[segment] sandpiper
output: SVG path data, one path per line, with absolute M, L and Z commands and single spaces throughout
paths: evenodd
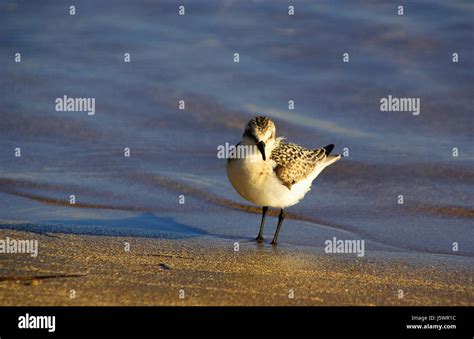
M 276 137 L 275 124 L 268 118 L 261 115 L 250 120 L 246 125 L 241 142 L 236 146 L 252 147 L 257 148 L 258 152 L 249 152 L 246 157 L 229 159 L 227 163 L 227 175 L 235 190 L 245 199 L 257 205 L 262 206 L 262 216 L 259 233 L 256 240 L 262 242 L 266 214 L 269 207 L 281 209 L 275 234 L 271 244 L 277 244 L 279 232 L 285 217 L 284 209 L 298 203 L 310 189 L 313 181 L 321 172 L 325 168 L 340 159 L 342 155 L 329 155 L 335 146 L 331 144 L 317 149 L 307 149 L 295 144 L 286 142 L 282 137 Z

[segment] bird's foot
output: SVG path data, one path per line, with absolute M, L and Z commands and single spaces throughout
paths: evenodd
M 263 243 L 264 241 L 264 240 L 263 236 L 260 235 L 259 234 L 255 240 L 259 243 Z

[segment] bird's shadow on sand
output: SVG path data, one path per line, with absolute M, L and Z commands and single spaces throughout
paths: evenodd
M 218 238 L 234 242 L 254 244 L 256 248 L 261 248 L 265 247 L 266 243 L 258 243 L 254 237 L 244 237 L 210 233 L 196 227 L 177 222 L 174 218 L 168 217 L 159 217 L 152 213 L 143 213 L 133 217 L 110 219 L 95 219 L 91 218 L 77 219 L 68 219 L 50 220 L 40 223 L 0 223 L 0 229 L 9 229 L 35 233 L 51 237 L 56 237 L 54 233 L 102 236 L 118 236 L 167 239 L 185 239 L 205 236 Z
M 54 220 L 48 220 L 43 223 L 2 224 L 0 224 L 0 228 L 32 232 L 42 234 L 59 233 L 104 236 L 123 236 L 153 238 L 180 239 L 208 235 L 208 233 L 198 228 L 190 226 L 177 222 L 172 217 L 158 217 L 152 213 L 143 213 L 133 217 L 113 219 L 76 219 Z

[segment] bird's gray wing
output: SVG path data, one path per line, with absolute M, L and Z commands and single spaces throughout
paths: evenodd
M 313 150 L 304 148 L 296 144 L 284 142 L 280 142 L 278 146 L 272 151 L 271 159 L 275 161 L 276 165 L 274 168 L 274 172 L 280 181 L 291 190 L 292 185 L 307 177 L 315 168 L 317 164 L 326 158 L 326 150 L 323 148 L 313 149 Z

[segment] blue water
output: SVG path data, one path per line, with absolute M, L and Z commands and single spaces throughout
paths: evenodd
M 405 16 L 396 15 L 397 1 L 297 1 L 294 16 L 287 16 L 287 1 L 182 1 L 187 15 L 178 17 L 175 1 L 75 1 L 76 16 L 68 15 L 69 2 L 51 1 L 4 1 L 0 3 L 0 219 L 2 227 L 13 228 L 19 223 L 80 232 L 91 228 L 112 235 L 114 228 L 138 235 L 169 234 L 218 237 L 224 239 L 251 239 L 258 231 L 259 219 L 235 193 L 226 178 L 225 162 L 216 158 L 217 145 L 238 142 L 247 119 L 262 113 L 276 121 L 277 133 L 306 147 L 318 147 L 334 142 L 339 153 L 347 146 L 350 155 L 331 167 L 320 176 L 303 202 L 288 211 L 294 215 L 284 224 L 280 242 L 320 248 L 332 236 L 362 238 L 372 242 L 367 250 L 380 248 L 452 254 L 452 242 L 459 242 L 459 255 L 473 256 L 473 183 L 474 4 L 470 1 L 412 1 L 405 4 Z M 380 112 L 380 98 L 389 96 L 421 98 L 421 113 L 417 117 L 408 112 Z M 55 111 L 55 97 L 95 97 L 97 114 Z M 65 207 L 71 194 L 76 195 L 77 205 Z M 276 220 L 270 218 L 267 237 L 271 236 Z M 131 63 L 123 63 L 123 53 L 131 53 Z M 131 148 L 131 158 L 123 157 L 124 146 Z M 21 52 L 22 63 L 14 63 L 14 53 Z M 342 63 L 343 52 L 350 53 L 350 63 Z M 22 158 L 14 158 L 14 148 L 21 147 Z M 181 98 L 187 103 L 184 111 L 177 108 Z M 453 52 L 459 53 L 459 63 L 451 62 Z M 287 109 L 289 99 L 296 101 L 294 110 Z M 399 194 L 404 195 L 404 205 L 396 204 Z M 240 53 L 240 63 L 233 63 L 234 53 Z M 452 157 L 453 147 L 459 148 L 459 157 Z M 181 193 L 185 196 L 185 205 L 178 204 Z

